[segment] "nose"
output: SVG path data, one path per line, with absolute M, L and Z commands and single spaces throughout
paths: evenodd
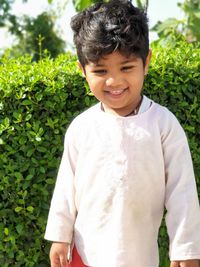
M 120 76 L 116 75 L 117 76 L 111 76 L 106 79 L 106 86 L 110 87 L 114 87 L 121 86 L 123 82 Z

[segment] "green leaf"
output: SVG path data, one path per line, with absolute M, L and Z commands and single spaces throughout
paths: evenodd
M 32 114 L 28 114 L 25 118 L 26 121 L 28 121 L 32 118 Z
M 0 145 L 3 145 L 4 143 L 3 139 L 1 137 L 0 139 Z
M 4 234 L 8 236 L 9 234 L 9 229 L 8 228 L 4 228 Z
M 35 177 L 31 174 L 29 174 L 26 178 L 27 181 L 32 180 L 33 177 Z
M 33 212 L 34 208 L 32 206 L 28 206 L 27 209 L 27 211 L 32 212 Z
M 43 94 L 41 93 L 36 93 L 35 98 L 36 96 L 37 101 L 41 101 L 43 97 Z
M 37 147 L 37 151 L 42 152 L 47 152 L 47 148 L 39 146 Z
M 19 206 L 15 208 L 15 212 L 19 213 L 23 208 Z
M 88 106 L 89 108 L 90 104 L 90 100 L 88 96 L 86 96 L 84 100 L 87 107 Z
M 15 172 L 14 174 L 17 179 L 19 180 L 23 179 L 23 175 L 19 172 Z
M 14 112 L 13 114 L 14 118 L 18 119 L 17 120 L 21 119 L 22 115 L 20 112 Z
M 4 105 L 1 101 L 0 103 L 0 110 L 3 110 L 4 106 Z
M 16 227 L 17 232 L 20 234 L 23 232 L 24 226 L 22 224 L 18 224 Z
M 27 157 L 31 157 L 33 154 L 35 150 L 35 148 L 30 148 L 32 149 L 29 149 L 27 153 Z
M 52 184 L 56 183 L 54 182 L 56 181 L 50 178 L 48 179 L 46 179 L 46 183 L 51 185 Z
M 44 174 L 46 172 L 45 168 L 41 166 L 40 168 L 40 172 Z
M 36 136 L 35 139 L 37 142 L 41 142 L 41 140 L 42 140 L 40 136 Z
M 24 106 L 32 105 L 32 101 L 27 99 L 27 100 L 22 101 L 21 105 L 26 105 Z
M 9 127 L 10 123 L 10 119 L 7 117 L 3 120 L 3 124 L 6 128 Z
M 76 10 L 79 11 L 80 11 L 86 8 L 92 4 L 92 0 L 73 0 L 75 7 Z
M 27 138 L 25 136 L 21 136 L 19 140 L 19 144 L 22 145 L 23 145 L 27 142 Z

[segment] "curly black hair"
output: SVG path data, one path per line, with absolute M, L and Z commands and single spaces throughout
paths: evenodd
M 100 58 L 117 50 L 123 55 L 128 56 L 133 54 L 138 57 L 142 58 L 144 65 L 149 51 L 149 39 L 148 20 L 145 11 L 133 6 L 130 0 L 111 0 L 107 3 L 100 2 L 88 8 L 71 18 L 71 25 L 74 35 L 74 42 L 76 47 L 78 59 L 83 67 L 89 62 L 98 62 Z

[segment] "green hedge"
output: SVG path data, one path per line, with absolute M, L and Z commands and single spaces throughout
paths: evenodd
M 47 244 L 43 239 L 52 190 L 54 185 L 56 174 L 63 148 L 63 137 L 67 126 L 74 116 L 75 116 L 95 101 L 87 93 L 83 79 L 78 72 L 76 65 L 76 58 L 70 55 L 60 57 L 55 61 L 47 59 L 37 63 L 32 63 L 31 58 L 27 57 L 15 60 L 3 58 L 0 67 L 0 165 L 0 239 L 4 242 L 0 242 L 0 266 L 25 266 L 29 267 L 34 266 L 49 266 L 48 261 L 48 252 L 49 248 Z
M 55 61 L 47 58 L 34 64 L 29 56 L 17 59 L 10 59 L 6 56 L 0 60 L 0 241 L 0 266 L 5 267 L 9 266 L 44 267 L 50 266 L 48 256 L 50 244 L 43 239 L 50 201 L 63 148 L 63 138 L 67 126 L 74 117 L 97 101 L 90 94 L 87 86 L 76 65 L 76 58 L 70 54 L 59 56 Z M 158 46 L 154 47 L 152 62 L 145 84 L 145 94 L 164 105 L 168 106 L 176 115 L 187 132 L 192 153 L 199 192 L 200 192 L 200 148 L 199 144 L 200 136 L 200 94 L 199 90 L 200 72 L 200 47 L 195 47 L 190 44 L 180 42 L 174 47 L 163 48 Z M 167 248 L 168 244 L 165 227 L 162 225 L 159 238 L 161 261 L 160 265 L 163 267 L 168 266 Z
M 167 44 L 167 46 L 153 46 L 153 56 L 149 72 L 146 78 L 144 89 L 146 95 L 161 104 L 168 107 L 177 117 L 184 129 L 187 135 L 192 155 L 197 184 L 198 194 L 200 200 L 200 43 L 192 44 L 187 43 L 183 40 L 177 40 L 177 43 Z M 163 220 L 158 241 L 160 249 L 160 267 L 169 267 L 168 250 L 168 237 L 167 237 L 165 224 Z

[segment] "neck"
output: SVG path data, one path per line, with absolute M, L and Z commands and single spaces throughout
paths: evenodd
M 131 112 L 124 116 L 127 117 L 133 115 L 137 115 L 142 102 L 143 97 L 141 97 L 140 101 L 136 107 L 137 108 L 134 108 Z
M 130 111 L 130 109 L 129 107 L 129 111 L 125 112 L 127 111 L 123 111 L 119 109 L 113 109 L 108 107 L 104 104 L 102 102 L 101 106 L 102 110 L 107 113 L 109 113 L 120 116 L 125 117 L 127 117 L 133 115 L 137 115 L 142 102 L 143 97 L 141 95 L 141 97 L 137 105 Z

